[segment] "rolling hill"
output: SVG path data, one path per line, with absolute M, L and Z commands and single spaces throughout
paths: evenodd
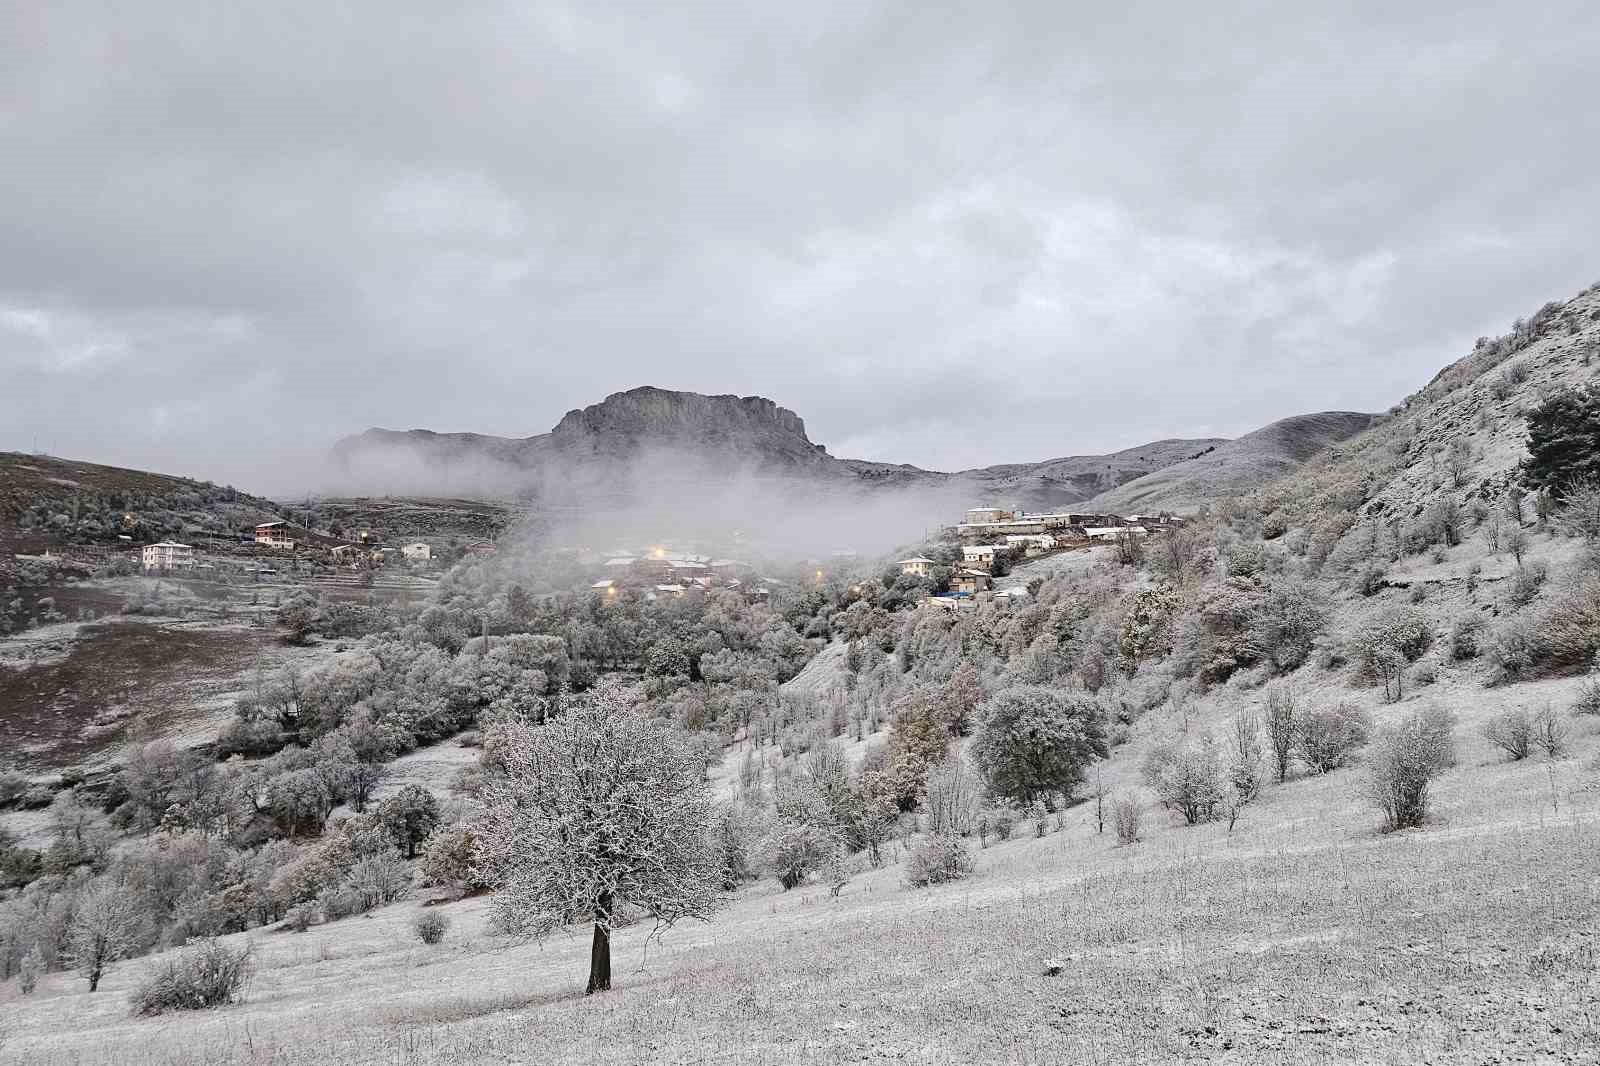
M 1209 452 L 1163 468 L 1100 493 L 1086 504 L 1087 509 L 1116 513 L 1133 511 L 1190 510 L 1216 499 L 1245 492 L 1291 472 L 1326 448 L 1372 427 L 1382 416 L 1352 412 L 1325 412 L 1285 418 L 1235 440 L 1222 443 Z

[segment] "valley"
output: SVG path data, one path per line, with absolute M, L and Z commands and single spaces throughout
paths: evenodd
M 413 448 L 411 472 L 496 465 L 484 495 L 312 497 L 268 505 L 200 492 L 133 510 L 132 533 L 105 533 L 106 481 L 90 496 L 15 507 L 1 660 L 0 1057 L 41 1066 L 107 1059 L 134 1063 L 725 1062 L 1580 1061 L 1599 1057 L 1600 705 L 1594 674 L 1600 531 L 1592 454 L 1569 446 L 1600 366 L 1600 287 L 1488 340 L 1387 414 L 1292 417 L 1234 441 L 1166 441 L 1131 454 L 947 475 L 831 458 L 776 404 L 641 390 L 568 416 L 548 439 L 363 435 L 350 449 Z M 657 929 L 640 901 L 606 912 L 617 968 L 602 996 L 582 992 L 595 915 L 580 908 L 537 944 L 505 927 L 510 874 L 495 872 L 486 823 L 517 751 L 586 714 L 662 731 L 661 766 L 680 765 L 717 902 L 704 918 Z M 50 921 L 108 884 L 142 907 L 137 928 L 93 992 Z M 201 946 L 245 960 L 251 976 L 214 1009 L 130 1017 L 127 997 L 151 995 L 156 965 L 184 966 Z

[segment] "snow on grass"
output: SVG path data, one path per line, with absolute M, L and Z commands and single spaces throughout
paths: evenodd
M 241 1006 L 144 1022 L 129 1018 L 124 997 L 147 963 L 119 964 L 94 996 L 78 978 L 52 973 L 31 998 L 0 985 L 0 1009 L 14 1026 L 7 1060 L 41 1066 L 71 1063 L 587 1063 L 1084 1062 L 1583 1061 L 1600 1055 L 1594 1006 L 1600 983 L 1600 792 L 1590 762 L 1600 735 L 1582 731 L 1572 759 L 1509 764 L 1492 758 L 1464 729 L 1462 760 L 1437 783 L 1437 820 L 1424 830 L 1384 835 L 1359 795 L 1360 769 L 1293 778 L 1249 808 L 1231 834 L 1223 824 L 1184 829 L 1150 806 L 1143 843 L 1123 848 L 1095 830 L 1087 804 L 1069 811 L 1065 829 L 1037 840 L 1029 833 L 979 851 L 975 877 L 930 891 L 904 888 L 897 866 L 859 872 L 836 900 L 818 886 L 782 893 L 770 881 L 748 887 L 710 923 L 681 927 L 647 946 L 648 924 L 616 934 L 617 991 L 585 999 L 586 929 L 539 946 L 510 943 L 487 931 L 485 900 L 451 903 L 452 934 L 440 948 L 424 948 L 409 931 L 419 905 L 407 902 L 300 934 L 254 931 L 260 967 Z M 1111 762 L 1125 785 L 1134 786 L 1138 741 Z M 1043 976 L 1046 958 L 1063 963 L 1059 977 Z M 1221 706 L 1191 725 L 1219 725 Z

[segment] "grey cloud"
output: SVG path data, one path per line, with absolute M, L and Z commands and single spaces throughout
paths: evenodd
M 546 430 L 567 410 L 637 384 L 768 395 L 804 415 L 814 438 L 843 454 L 949 468 L 1125 447 L 1153 437 L 1240 433 L 1292 412 L 1387 407 L 1482 334 L 1600 277 L 1588 249 L 1596 218 L 1600 21 L 1589 4 L 1441 4 L 819 4 L 761 11 L 742 5 L 487 5 L 465 12 L 393 2 L 239 8 L 195 2 L 132 6 L 16 3 L 0 30 L 0 320 L 0 443 L 221 478 L 276 492 L 312 483 L 325 445 L 370 424 L 525 435 Z

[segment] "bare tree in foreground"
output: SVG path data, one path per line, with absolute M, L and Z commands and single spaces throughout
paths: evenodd
M 662 720 L 643 717 L 619 695 L 605 694 L 588 706 L 574 708 L 543 725 L 505 724 L 497 750 L 504 768 L 485 783 L 483 817 L 476 831 L 479 861 L 473 872 L 497 888 L 493 909 L 505 930 L 539 939 L 575 920 L 591 918 L 594 926 L 588 994 L 611 987 L 610 941 L 619 908 L 627 903 L 645 910 L 662 928 L 684 918 L 707 919 L 717 903 L 721 869 L 712 840 L 714 813 L 704 782 L 703 759 L 684 735 Z

